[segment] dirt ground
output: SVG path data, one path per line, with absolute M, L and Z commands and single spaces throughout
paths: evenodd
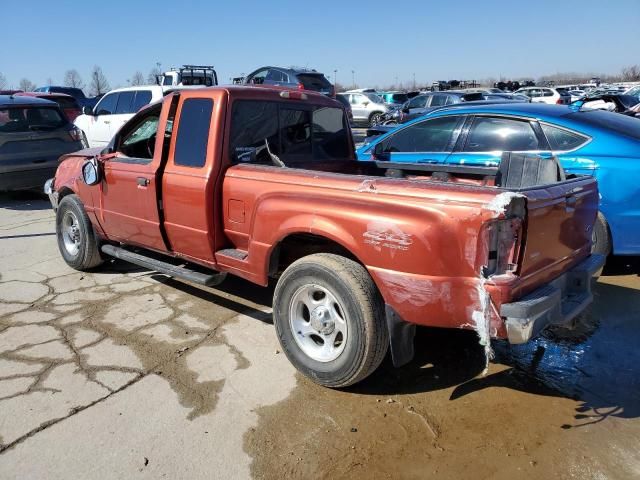
M 9 478 L 371 478 L 538 478 L 627 479 L 640 477 L 640 348 L 640 260 L 619 258 L 610 261 L 595 290 L 596 299 L 589 318 L 592 328 L 577 341 L 546 335 L 523 347 L 494 342 L 495 357 L 483 378 L 484 354 L 473 332 L 420 329 L 416 343 L 417 357 L 410 365 L 396 370 L 387 359 L 376 373 L 356 387 L 335 391 L 316 386 L 295 372 L 279 349 L 270 320 L 270 291 L 230 278 L 216 289 L 196 287 L 119 262 L 110 262 L 94 273 L 78 273 L 68 268 L 59 256 L 54 234 L 53 213 L 39 196 L 22 194 L 0 196 L 0 478 Z

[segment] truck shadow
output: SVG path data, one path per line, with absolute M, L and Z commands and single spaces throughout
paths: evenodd
M 46 195 L 43 193 L 35 191 L 17 191 L 13 192 L 0 193 L 0 208 L 4 208 L 9 210 L 26 211 L 46 210 L 52 208 Z
M 509 367 L 496 373 L 480 376 L 485 364 L 484 355 L 473 332 L 420 329 L 416 339 L 416 358 L 407 366 L 396 370 L 387 358 L 380 369 L 362 383 L 348 389 L 354 393 L 374 395 L 389 394 L 421 393 L 454 387 L 449 400 L 454 400 L 489 388 L 505 388 L 538 395 L 568 398 L 578 401 L 573 424 L 564 424 L 561 428 L 569 429 L 600 422 L 609 417 L 635 418 L 640 416 L 640 302 L 640 290 L 599 282 L 594 293 L 596 298 L 591 314 L 600 324 L 590 336 L 579 341 L 560 340 L 549 335 L 544 335 L 524 345 L 511 345 L 503 341 L 492 342 L 495 353 L 493 362 Z
M 640 256 L 609 256 L 603 271 L 603 275 L 611 276 L 628 275 L 640 275 Z

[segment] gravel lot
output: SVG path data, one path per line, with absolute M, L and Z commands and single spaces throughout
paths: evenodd
M 425 329 L 418 332 L 416 360 L 396 371 L 387 359 L 380 370 L 360 385 L 341 391 L 323 389 L 300 377 L 281 354 L 270 321 L 270 291 L 230 277 L 217 289 L 197 287 L 116 261 L 93 273 L 79 273 L 66 266 L 57 250 L 52 211 L 42 198 L 31 194 L 0 195 L 0 476 L 4 479 L 171 478 L 452 478 L 638 478 L 640 474 L 640 348 L 640 262 L 615 260 L 598 282 L 591 320 L 600 327 L 580 343 L 552 341 L 544 337 L 517 349 L 496 341 L 496 357 L 486 377 L 480 376 L 485 360 L 473 332 Z

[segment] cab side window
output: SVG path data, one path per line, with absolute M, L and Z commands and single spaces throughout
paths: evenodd
M 95 111 L 96 115 L 110 115 L 115 113 L 117 104 L 118 103 L 119 93 L 113 93 L 109 94 L 102 98 L 96 107 Z
M 383 151 L 391 153 L 396 152 L 443 152 L 448 151 L 453 134 L 460 120 L 460 116 L 445 116 L 414 124 L 401 130 L 383 142 Z
M 155 146 L 156 134 L 159 121 L 160 109 L 156 108 L 140 118 L 132 128 L 127 132 L 123 132 L 118 149 L 118 151 L 125 155 L 126 157 L 144 160 L 136 163 L 149 163 L 153 157 Z
M 206 162 L 206 156 L 211 118 L 213 107 L 213 100 L 206 98 L 193 98 L 184 100 L 180 113 L 178 128 L 175 146 L 174 161 L 175 165 L 180 165 L 190 167 L 199 168 L 204 166 Z

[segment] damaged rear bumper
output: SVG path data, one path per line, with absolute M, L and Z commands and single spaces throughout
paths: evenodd
M 503 304 L 500 309 L 500 314 L 504 318 L 509 342 L 513 344 L 519 344 L 527 342 L 549 325 L 561 325 L 569 322 L 580 314 L 592 303 L 593 297 L 591 291 L 591 278 L 604 266 L 605 256 L 593 254 L 576 266 L 548 284 L 527 295 L 520 300 L 515 302 Z

